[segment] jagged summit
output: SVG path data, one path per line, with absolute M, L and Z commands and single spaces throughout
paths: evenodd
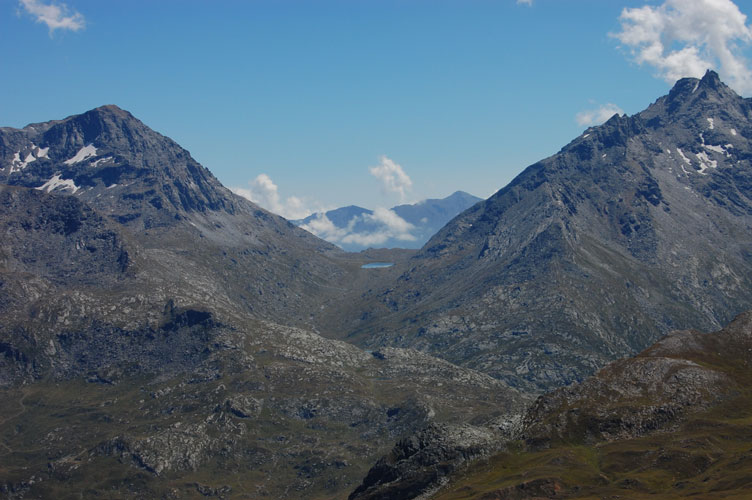
M 675 98 L 680 95 L 693 94 L 699 90 L 700 92 L 709 90 L 713 90 L 717 91 L 728 88 L 721 80 L 719 76 L 715 71 L 708 69 L 703 77 L 700 79 L 692 77 L 686 77 L 678 80 L 671 89 L 668 95 L 669 98 Z
M 116 130 L 120 129 L 121 133 L 126 130 L 141 129 L 150 129 L 127 110 L 125 110 L 114 104 L 108 104 L 94 108 L 83 113 L 69 116 L 63 119 L 29 124 L 21 130 L 32 136 L 43 136 L 50 129 L 61 124 L 76 124 L 71 126 L 80 128 L 85 133 L 81 138 L 85 141 L 91 142 L 98 139 L 104 141 L 108 136 L 102 136 L 103 133 L 117 135 Z
M 678 81 L 667 95 L 659 99 L 639 115 L 650 126 L 657 127 L 676 122 L 690 126 L 693 119 L 705 120 L 708 113 L 718 113 L 717 119 L 728 115 L 737 118 L 748 119 L 749 107 L 745 100 L 720 80 L 718 74 L 709 69 L 702 79 L 690 78 L 684 78 Z

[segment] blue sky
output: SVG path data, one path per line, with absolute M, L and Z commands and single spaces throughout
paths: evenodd
M 668 91 L 676 75 L 695 76 L 701 66 L 712 65 L 743 95 L 752 95 L 747 61 L 752 34 L 744 14 L 752 12 L 751 2 L 724 0 L 534 0 L 525 3 L 512 0 L 309 0 L 305 1 L 67 0 L 64 5 L 48 0 L 0 0 L 0 44 L 4 47 L 0 83 L 0 125 L 17 127 L 76 114 L 103 104 L 118 104 L 158 131 L 176 140 L 227 186 L 242 189 L 261 204 L 291 217 L 316 208 L 356 204 L 372 208 L 430 197 L 443 197 L 459 189 L 487 198 L 530 164 L 554 153 L 586 128 L 585 121 L 598 122 L 598 108 L 636 113 Z M 644 49 L 659 39 L 666 50 L 658 56 Z M 656 25 L 656 19 L 665 31 L 645 34 Z

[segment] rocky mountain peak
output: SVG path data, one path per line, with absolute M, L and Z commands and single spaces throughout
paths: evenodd
M 146 150 L 156 147 L 163 151 L 182 149 L 170 139 L 152 130 L 130 113 L 114 105 L 105 105 L 65 119 L 31 126 L 26 129 L 44 130 L 38 140 L 39 143 L 61 146 L 52 151 L 54 156 L 65 156 L 67 160 L 77 153 L 82 147 L 91 146 L 108 149 L 121 155 L 135 159 L 141 157 Z
M 646 110 L 640 113 L 641 117 L 656 126 L 664 126 L 669 123 L 678 122 L 685 126 L 691 126 L 696 119 L 699 123 L 703 123 L 711 112 L 746 119 L 749 115 L 749 105 L 737 93 L 722 82 L 715 71 L 708 70 L 702 79 L 692 78 L 685 78 L 678 80 L 667 96 L 659 99 Z
M 96 208 L 106 210 L 119 223 L 141 225 L 148 227 L 168 225 L 192 212 L 217 211 L 233 212 L 239 201 L 206 169 L 195 161 L 188 152 L 169 138 L 154 131 L 128 112 L 115 105 L 106 105 L 64 119 L 30 125 L 20 130 L 6 128 L 0 131 L 0 182 L 43 190 L 73 194 Z
M 717 88 L 721 86 L 726 87 L 722 82 L 719 76 L 714 70 L 708 69 L 705 74 L 701 80 L 701 85 L 709 86 L 713 88 Z
M 680 97 L 685 98 L 692 96 L 707 98 L 709 91 L 720 95 L 727 94 L 730 88 L 721 81 L 718 74 L 712 70 L 708 70 L 701 79 L 689 77 L 678 80 L 667 96 L 670 101 Z

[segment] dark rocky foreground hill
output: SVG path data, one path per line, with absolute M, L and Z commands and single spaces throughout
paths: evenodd
M 527 391 L 539 391 L 580 380 L 608 361 L 638 352 L 671 330 L 691 327 L 712 331 L 752 305 L 752 102 L 735 94 L 710 71 L 701 79 L 681 79 L 669 93 L 635 116 L 615 116 L 601 126 L 590 128 L 553 156 L 531 166 L 491 198 L 468 209 L 435 235 L 390 284 L 371 290 L 335 321 L 346 326 L 347 340 L 372 349 L 387 345 L 415 348 L 497 377 Z
M 62 120 L 0 132 L 0 288 L 0 490 L 7 498 L 63 498 L 71 496 L 121 498 L 181 498 L 192 497 L 287 498 L 344 497 L 392 442 L 434 422 L 470 425 L 493 435 L 523 409 L 525 398 L 498 380 L 412 350 L 385 348 L 372 353 L 313 333 L 320 312 L 339 303 L 353 287 L 366 286 L 379 276 L 359 268 L 366 256 L 350 256 L 228 191 L 184 150 L 117 107 L 108 106 Z
M 435 436 L 425 432 L 412 440 L 401 440 L 391 453 L 379 461 L 350 499 L 389 499 L 414 498 L 423 493 L 434 492 L 421 498 L 495 500 L 614 498 L 632 499 L 663 498 L 743 499 L 752 497 L 751 457 L 752 435 L 749 424 L 752 412 L 752 312 L 746 312 L 718 332 L 707 334 L 693 330 L 675 331 L 635 357 L 614 362 L 584 382 L 542 395 L 528 410 L 514 437 L 495 447 L 503 449 L 495 454 L 482 451 L 482 446 L 446 448 L 441 440 L 448 432 Z

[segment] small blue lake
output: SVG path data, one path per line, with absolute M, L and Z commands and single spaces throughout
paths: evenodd
M 375 269 L 392 267 L 395 263 L 387 262 L 373 262 L 371 263 L 365 264 L 361 266 L 361 268 L 366 269 Z

